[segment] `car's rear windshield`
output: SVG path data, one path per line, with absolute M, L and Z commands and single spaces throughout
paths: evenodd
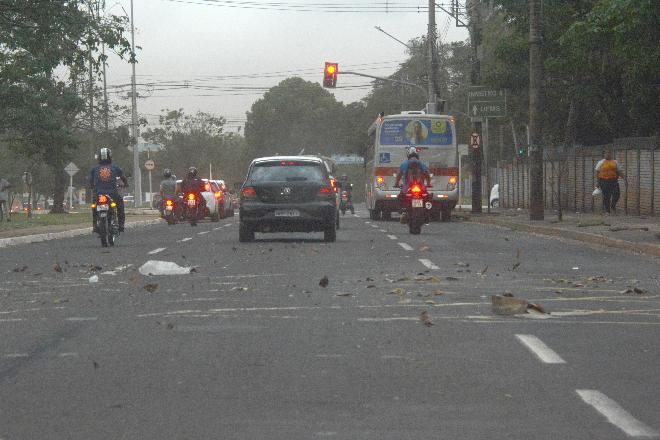
M 322 181 L 325 177 L 322 164 L 313 162 L 297 161 L 288 161 L 284 160 L 282 161 L 264 162 L 255 164 L 252 169 L 249 179 L 252 182 L 282 182 L 305 181 Z

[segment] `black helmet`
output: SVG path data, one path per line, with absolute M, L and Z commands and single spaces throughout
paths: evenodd
M 101 148 L 97 156 L 99 163 L 110 163 L 112 160 L 112 153 L 110 148 L 104 147 L 102 148 Z
M 193 166 L 194 167 L 190 167 L 188 171 L 188 177 L 191 178 L 196 178 L 198 174 L 198 172 L 197 168 Z
M 163 172 L 163 176 L 166 178 L 170 178 L 172 175 L 171 170 L 169 168 L 165 168 Z

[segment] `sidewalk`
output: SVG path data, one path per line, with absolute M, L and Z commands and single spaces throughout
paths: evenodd
M 28 228 L 13 229 L 0 232 L 0 248 L 21 244 L 31 243 L 63 238 L 68 238 L 82 235 L 91 234 L 91 227 L 89 222 L 79 223 L 41 226 Z M 142 213 L 133 212 L 129 213 L 127 209 L 126 222 L 126 228 L 130 229 L 135 227 L 146 226 L 159 223 L 160 219 L 156 210 L 155 214 L 150 212 Z
M 583 242 L 617 248 L 637 253 L 660 257 L 660 218 L 652 217 L 643 218 L 622 215 L 614 216 L 594 214 L 564 213 L 562 222 L 558 222 L 556 212 L 552 211 L 546 211 L 544 221 L 531 221 L 527 210 L 515 210 L 495 209 L 489 214 L 485 211 L 481 214 L 470 214 L 468 220 L 476 223 L 496 225 L 526 232 L 575 240 Z

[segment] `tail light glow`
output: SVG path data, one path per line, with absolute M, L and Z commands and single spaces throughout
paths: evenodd
M 222 191 L 218 191 L 214 193 L 214 196 L 216 199 L 220 199 L 224 196 L 223 195 Z
M 166 206 L 173 206 L 173 201 L 171 200 L 166 200 Z
M 449 179 L 449 183 L 452 184 L 456 184 L 457 181 L 457 177 L 455 176 L 451 176 Z
M 187 199 L 189 200 L 193 200 L 195 199 L 195 195 L 194 193 L 191 193 L 187 194 Z
M 246 187 L 242 189 L 241 193 L 241 197 L 246 198 L 255 198 L 257 195 L 256 190 L 252 187 Z
M 384 177 L 382 176 L 377 176 L 376 181 L 378 185 L 380 185 L 384 184 Z
M 205 189 L 205 191 L 210 191 L 211 187 L 209 183 L 206 183 L 204 187 Z
M 104 195 L 99 195 L 98 198 L 98 203 L 101 204 L 107 204 L 108 202 L 108 197 Z
M 416 195 L 420 194 L 422 191 L 421 185 L 415 184 L 411 186 L 410 191 L 412 193 Z
M 321 187 L 319 190 L 319 195 L 327 195 L 332 193 L 333 191 L 333 189 L 329 187 Z
M 110 205 L 110 207 L 115 208 L 117 207 L 117 204 L 114 202 L 113 201 Z

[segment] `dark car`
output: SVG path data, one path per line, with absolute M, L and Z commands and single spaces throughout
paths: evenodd
M 333 243 L 336 239 L 336 196 L 326 167 L 321 158 L 305 156 L 277 156 L 254 159 L 251 163 L 246 180 L 241 189 L 239 213 L 240 222 L 239 233 L 239 242 L 253 241 L 255 232 L 311 232 L 320 231 L 324 232 L 324 240 Z

